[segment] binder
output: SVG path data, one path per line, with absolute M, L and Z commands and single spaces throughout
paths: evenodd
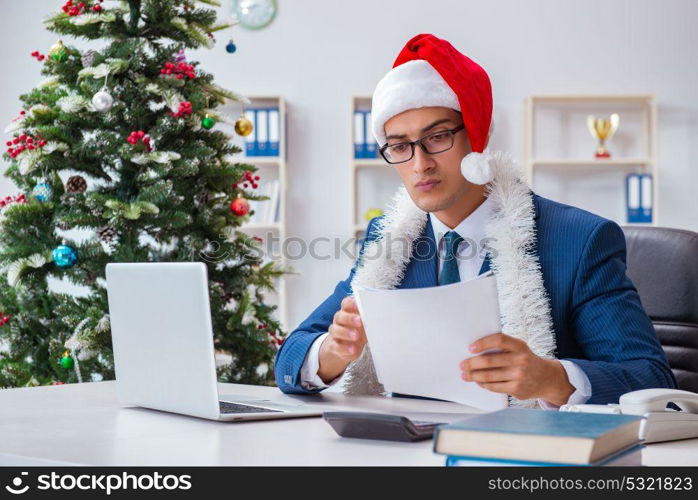
M 637 223 L 642 222 L 640 211 L 640 175 L 632 173 L 626 176 L 626 194 L 627 216 L 627 223 Z
M 258 153 L 257 156 L 267 156 L 269 151 L 268 132 L 268 109 L 257 109 L 257 149 Z
M 271 214 L 271 218 L 270 223 L 276 223 L 280 220 L 279 216 L 280 198 L 280 180 L 273 180 L 273 186 L 272 195 L 270 200 L 271 204 L 270 210 Z
M 359 159 L 364 157 L 364 134 L 365 124 L 363 112 L 356 110 L 354 113 L 354 144 L 355 158 Z
M 653 181 L 651 174 L 642 174 L 640 177 L 641 190 L 640 191 L 640 212 L 641 222 L 646 223 L 652 223 L 653 201 L 653 191 L 652 187 Z
M 280 125 L 279 120 L 279 108 L 270 109 L 268 113 L 268 122 L 269 144 L 268 156 L 279 156 L 280 153 L 279 148 Z
M 375 158 L 378 156 L 377 145 L 372 133 L 372 111 L 367 111 L 365 117 L 365 139 L 367 158 Z
M 253 130 L 249 135 L 245 137 L 245 150 L 246 156 L 256 156 L 256 136 L 257 132 L 256 117 L 256 109 L 247 109 L 244 114 L 247 119 L 253 124 Z

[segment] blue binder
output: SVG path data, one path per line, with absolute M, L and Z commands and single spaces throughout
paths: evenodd
M 653 214 L 653 179 L 651 174 L 642 174 L 640 177 L 640 184 L 641 188 L 640 203 L 641 222 L 646 223 L 651 223 Z
M 641 222 L 640 215 L 640 178 L 638 174 L 631 173 L 626 176 L 626 198 L 627 220 L 628 223 L 636 223 Z
M 626 180 L 626 197 L 627 219 L 627 223 L 652 223 L 653 201 L 653 191 L 652 184 L 653 180 L 651 174 L 640 174 L 632 173 L 627 175 Z
M 365 158 L 365 152 L 366 148 L 365 141 L 365 116 L 363 111 L 359 110 L 354 110 L 354 122 L 353 126 L 354 132 L 354 157 L 357 159 Z
M 372 115 L 371 111 L 367 111 L 365 115 L 365 134 L 366 154 L 366 158 L 374 158 L 378 157 L 378 151 L 377 144 L 373 136 L 371 123 L 372 121 Z
M 256 109 L 249 108 L 245 110 L 245 116 L 253 125 L 253 130 L 249 135 L 245 137 L 245 153 L 247 157 L 257 156 L 257 138 L 256 140 L 257 132 Z
M 257 118 L 256 116 L 257 128 L 257 156 L 268 156 L 269 152 L 269 146 L 268 109 L 256 109 Z
M 268 139 L 269 141 L 268 156 L 278 157 L 280 153 L 280 113 L 279 108 L 270 108 L 268 111 Z

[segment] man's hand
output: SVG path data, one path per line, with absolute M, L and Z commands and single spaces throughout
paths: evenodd
M 558 406 L 566 403 L 575 389 L 568 380 L 565 369 L 559 361 L 539 357 L 531 351 L 525 341 L 500 333 L 481 338 L 469 346 L 470 351 L 476 354 L 488 349 L 500 349 L 501 352 L 487 353 L 472 357 L 461 362 L 462 378 L 467 381 L 475 381 L 479 386 L 495 392 L 505 393 L 520 399 L 539 398 Z
M 345 297 L 341 304 L 341 309 L 335 313 L 333 321 L 328 330 L 329 334 L 321 344 L 319 356 L 319 366 L 318 375 L 327 384 L 342 373 L 351 362 L 359 357 L 367 341 L 365 333 L 356 302 L 353 297 Z

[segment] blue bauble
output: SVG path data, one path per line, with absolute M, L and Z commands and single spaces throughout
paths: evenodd
M 63 268 L 70 268 L 76 263 L 77 259 L 77 252 L 72 248 L 66 245 L 60 245 L 54 249 L 52 255 L 54 261 L 58 267 Z
M 230 41 L 226 46 L 226 50 L 227 52 L 232 54 L 232 53 L 236 52 L 237 47 L 233 41 Z
M 50 200 L 52 196 L 52 189 L 49 183 L 45 181 L 40 181 L 42 182 L 37 183 L 33 189 L 33 194 L 36 199 L 41 202 L 45 202 Z

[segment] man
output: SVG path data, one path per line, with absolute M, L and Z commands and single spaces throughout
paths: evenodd
M 463 383 L 473 382 L 489 390 L 509 395 L 513 403 L 554 409 L 563 404 L 614 403 L 626 392 L 653 387 L 676 387 L 676 382 L 634 286 L 625 273 L 626 248 L 623 232 L 617 224 L 585 211 L 548 200 L 530 191 L 508 155 L 484 153 L 491 131 L 492 96 L 489 78 L 481 67 L 446 42 L 431 35 L 418 35 L 407 43 L 388 74 L 377 84 L 372 103 L 372 128 L 384 159 L 396 168 L 403 183 L 386 215 L 371 220 L 357 262 L 347 278 L 286 340 L 276 357 L 275 374 L 280 390 L 289 393 L 314 393 L 330 386 L 349 368 L 345 391 L 351 394 L 376 394 L 384 392 L 375 374 L 362 322 L 350 290 L 353 284 L 387 289 L 435 286 L 469 279 L 492 269 L 497 279 L 502 329 L 468 346 L 472 353 L 498 349 L 460 362 Z M 397 242 L 406 245 L 407 252 L 395 251 Z M 428 303 L 423 312 L 430 315 Z

